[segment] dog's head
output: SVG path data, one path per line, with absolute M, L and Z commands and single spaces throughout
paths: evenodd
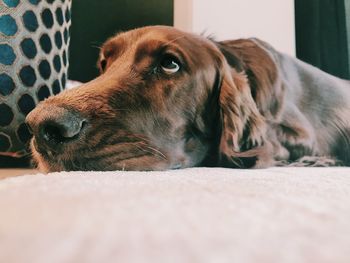
M 27 117 L 27 122 L 34 135 L 31 144 L 33 156 L 42 171 L 77 170 L 157 170 L 181 168 L 202 165 L 216 165 L 223 160 L 230 166 L 238 164 L 235 157 L 247 143 L 256 146 L 261 144 L 261 122 L 259 113 L 254 104 L 245 76 L 237 72 L 229 66 L 223 54 L 214 42 L 206 38 L 183 32 L 170 27 L 156 26 L 142 28 L 119 34 L 106 42 L 102 47 L 98 64 L 101 74 L 98 78 L 77 88 L 65 91 L 40 103 Z

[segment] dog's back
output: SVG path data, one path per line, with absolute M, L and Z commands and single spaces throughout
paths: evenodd
M 244 40 L 255 44 L 257 49 L 263 49 L 266 55 L 274 62 L 276 73 L 271 75 L 277 75 L 269 87 L 276 92 L 271 92 L 278 104 L 279 109 L 277 113 L 271 114 L 262 113 L 266 118 L 270 126 L 269 133 L 276 133 L 271 136 L 277 138 L 280 144 L 278 147 L 285 147 L 289 152 L 289 159 L 295 160 L 305 155 L 318 156 L 325 156 L 337 158 L 346 165 L 350 165 L 350 81 L 344 80 L 331 75 L 313 66 L 275 50 L 272 46 L 263 41 L 256 39 Z M 230 45 L 234 50 L 236 43 L 238 44 L 238 50 L 242 48 L 241 40 L 238 42 L 232 41 Z M 254 74 L 253 78 L 263 78 L 265 77 L 258 74 L 266 74 L 263 70 Z M 262 92 L 258 90 L 262 86 L 257 86 L 257 93 Z M 251 82 L 255 81 L 249 75 Z M 247 60 L 250 58 L 241 57 Z M 274 145 L 279 145 L 275 141 Z

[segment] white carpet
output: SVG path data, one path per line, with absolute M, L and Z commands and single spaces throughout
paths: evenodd
M 30 262 L 42 263 L 80 262 L 236 262 L 269 262 L 350 263 L 350 168 L 277 168 L 258 170 L 212 169 L 197 168 L 165 172 L 86 172 L 56 173 L 49 175 L 32 175 L 9 178 L 0 181 L 0 262 Z

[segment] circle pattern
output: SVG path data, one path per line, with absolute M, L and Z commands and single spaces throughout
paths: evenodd
M 54 39 L 55 37 L 55 43 L 58 49 L 59 49 L 61 48 L 63 43 L 62 42 L 62 36 L 60 31 L 57 31 L 55 34 Z
M 50 65 L 47 60 L 42 60 L 39 65 L 39 72 L 42 78 L 46 80 L 49 79 L 49 78 L 51 74 L 51 70 Z
M 64 66 L 67 66 L 67 55 L 66 51 L 64 51 L 62 56 L 63 60 L 63 62 Z
M 49 97 L 51 95 L 50 92 L 49 88 L 45 85 L 44 85 L 40 87 L 38 91 L 37 96 L 40 102 L 41 101 L 42 101 Z
M 50 9 L 46 9 L 42 12 L 41 16 L 43 23 L 46 27 L 47 28 L 52 28 L 54 22 L 52 13 L 51 13 Z
M 58 24 L 62 26 L 64 22 L 63 13 L 62 9 L 61 8 L 57 8 L 55 12 L 56 18 L 56 22 L 57 20 Z
M 55 80 L 53 83 L 52 87 L 52 91 L 54 95 L 58 94 L 61 90 L 60 84 L 59 80 Z
M 56 71 L 56 72 L 60 72 L 61 70 L 61 59 L 59 55 L 56 55 L 54 58 L 53 63 L 54 67 Z
M 10 76 L 5 73 L 1 73 L 3 74 L 0 74 L 0 93 L 2 96 L 6 96 L 10 95 L 15 88 L 15 84 L 13 80 Z
M 29 0 L 30 3 L 34 5 L 38 5 L 39 4 L 41 0 Z
M 65 88 L 66 84 L 66 80 L 67 78 L 65 73 L 63 73 L 62 76 L 61 81 L 63 90 Z
M 12 65 L 16 58 L 16 56 L 14 52 L 12 47 L 7 44 L 0 44 L 0 63 L 4 65 Z
M 12 121 L 14 117 L 14 114 L 12 112 L 11 107 L 10 107 L 6 104 L 5 103 L 1 103 L 0 106 L 0 126 L 5 126 L 9 125 Z
M 32 87 L 35 83 L 37 78 L 34 70 L 31 66 L 24 66 L 20 71 L 19 76 L 23 84 L 28 87 Z
M 36 15 L 35 14 L 33 11 L 26 11 L 23 16 L 23 22 L 24 26 L 27 30 L 31 32 L 35 32 L 38 28 L 39 26 Z
M 69 35 L 71 15 L 70 11 L 72 0 L 0 0 L 0 117 L 0 152 L 25 153 L 26 146 L 31 136 L 28 127 L 24 124 L 25 117 L 37 104 L 52 95 L 57 94 L 65 88 L 67 78 Z
M 17 131 L 18 138 L 19 138 L 21 142 L 25 144 L 26 143 L 30 140 L 31 136 L 31 133 L 30 133 L 28 128 L 26 124 L 25 123 L 21 123 Z
M 19 4 L 19 0 L 4 0 L 4 2 L 3 0 L 4 4 L 11 8 L 15 7 Z
M 2 133 L 0 133 L 0 152 L 7 152 L 9 149 L 11 145 L 10 138 L 6 134 Z
M 69 35 L 67 28 L 65 28 L 63 33 L 64 35 L 64 42 L 67 44 L 68 43 Z
M 50 53 L 52 49 L 52 45 L 50 37 L 49 38 L 48 34 L 43 34 L 40 38 L 39 43 L 40 41 L 40 45 L 43 51 L 48 54 Z
M 15 19 L 12 16 L 8 15 L 4 15 L 0 16 L 0 32 L 8 36 L 12 36 L 16 34 L 18 29 Z
M 21 96 L 18 102 L 18 105 L 21 112 L 26 115 L 35 108 L 35 102 L 33 98 L 28 94 L 25 94 Z
M 37 49 L 34 41 L 30 38 L 24 38 L 20 45 L 23 53 L 27 58 L 31 59 L 35 58 L 35 57 L 37 53 Z
M 67 8 L 65 11 L 65 16 L 66 22 L 69 22 L 71 18 L 71 15 L 70 8 Z

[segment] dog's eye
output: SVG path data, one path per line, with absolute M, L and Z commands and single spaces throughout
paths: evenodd
M 177 59 L 173 56 L 165 56 L 161 61 L 160 65 L 162 69 L 165 73 L 176 73 L 180 68 L 180 64 Z

